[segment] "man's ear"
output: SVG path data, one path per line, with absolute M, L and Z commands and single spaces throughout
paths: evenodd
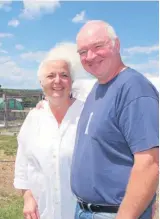
M 115 41 L 115 48 L 118 54 L 119 52 L 120 54 L 120 42 L 118 38 L 116 38 Z

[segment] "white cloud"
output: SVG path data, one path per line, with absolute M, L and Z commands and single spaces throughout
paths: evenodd
M 8 52 L 6 50 L 2 49 L 2 43 L 0 41 L 0 53 L 7 54 Z
M 13 34 L 9 33 L 0 33 L 0 38 L 9 38 L 13 37 Z
M 10 73 L 13 72 L 20 72 L 20 69 L 16 63 L 12 60 L 10 56 L 1 56 L 0 59 L 0 76 L 4 76 L 2 75 L 7 76 L 8 74 L 8 77 Z
M 20 67 L 10 56 L 0 56 L 0 79 L 2 87 L 7 88 L 20 88 L 36 89 L 40 87 L 38 81 L 37 74 L 35 70 Z
M 77 23 L 83 23 L 87 21 L 86 17 L 85 13 L 86 14 L 84 10 L 82 11 L 78 14 L 76 14 L 74 18 L 73 17 L 72 22 Z
M 132 55 L 138 53 L 142 53 L 149 54 L 153 52 L 158 52 L 159 50 L 159 46 L 158 45 L 155 45 L 151 46 L 139 46 L 128 48 L 126 48 L 122 51 L 125 52 L 126 52 Z
M 10 5 L 12 2 L 11 0 L 6 0 L 8 1 L 0 1 L 0 10 L 3 10 L 7 12 L 11 11 L 12 9 Z
M 8 22 L 8 26 L 16 27 L 20 24 L 19 20 L 15 19 L 13 19 Z
M 126 55 L 121 55 L 122 60 L 125 61 L 130 57 Z
M 122 58 L 125 62 L 127 66 L 129 66 L 146 75 L 146 74 L 154 76 L 157 76 L 159 71 L 159 58 L 157 54 L 158 54 L 159 49 L 158 44 L 154 44 L 150 46 L 139 46 L 127 48 L 124 48 L 122 51 Z M 139 54 L 141 58 L 142 56 L 142 59 L 139 58 Z M 133 62 L 134 59 L 134 64 Z M 144 61 L 145 60 L 147 61 Z
M 46 51 L 38 51 L 34 52 L 29 52 L 21 54 L 20 57 L 24 60 L 34 62 L 40 63 L 44 58 L 47 53 Z
M 14 73 L 18 74 L 22 73 L 20 67 L 8 56 L 4 57 L 0 57 L 0 76 L 5 76 L 6 78 L 10 76 L 16 74 Z
M 159 92 L 160 88 L 160 81 L 158 76 L 155 76 L 149 73 L 145 73 L 147 74 L 143 74 L 149 79 L 149 82 L 150 80 L 152 84 L 156 87 Z
M 20 15 L 21 18 L 29 19 L 33 19 L 43 14 L 53 13 L 54 12 L 56 8 L 60 6 L 59 0 L 53 0 L 55 1 L 51 0 L 44 1 L 34 0 L 35 1 L 31 0 L 23 0 L 24 9 L 23 10 L 21 14 Z
M 137 64 L 127 63 L 126 64 L 126 65 L 131 67 L 135 69 L 144 74 L 149 73 L 147 74 L 158 75 L 159 69 L 159 60 L 157 59 L 151 59 L 149 60 L 148 61 L 148 62 L 138 64 L 140 63 Z
M 10 60 L 10 56 L 0 56 L 0 65 L 4 64 Z
M 8 52 L 6 50 L 0 49 L 0 53 L 7 54 Z
M 20 44 L 16 44 L 18 45 L 15 45 L 15 48 L 18 50 L 24 50 L 24 46 Z

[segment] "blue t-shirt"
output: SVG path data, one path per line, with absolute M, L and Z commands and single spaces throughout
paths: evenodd
M 134 163 L 134 154 L 137 152 L 144 151 L 159 145 L 158 134 L 158 93 L 154 86 L 141 74 L 130 68 L 128 68 L 106 84 L 100 84 L 96 83 L 87 99 L 79 121 L 71 170 L 71 186 L 73 191 L 76 196 L 89 203 L 102 204 L 107 204 L 120 205 L 124 197 L 131 170 Z M 148 208 L 148 212 L 143 215 L 147 215 L 152 208 Z

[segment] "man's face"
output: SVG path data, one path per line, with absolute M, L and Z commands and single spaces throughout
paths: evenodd
M 80 56 L 81 62 L 85 70 L 93 75 L 101 81 L 107 77 L 110 71 L 110 69 L 114 63 L 115 48 L 113 40 L 112 40 L 107 36 L 107 32 L 104 27 L 92 26 L 90 28 L 84 30 L 78 35 L 77 42 L 78 52 Z

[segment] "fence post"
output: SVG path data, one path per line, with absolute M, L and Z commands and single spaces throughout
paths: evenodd
M 7 98 L 5 93 L 3 93 L 4 107 L 4 124 L 5 128 L 8 128 L 8 113 L 7 104 L 8 106 L 7 102 Z
M 43 98 L 43 94 L 39 94 L 38 102 L 39 100 L 40 102 Z

